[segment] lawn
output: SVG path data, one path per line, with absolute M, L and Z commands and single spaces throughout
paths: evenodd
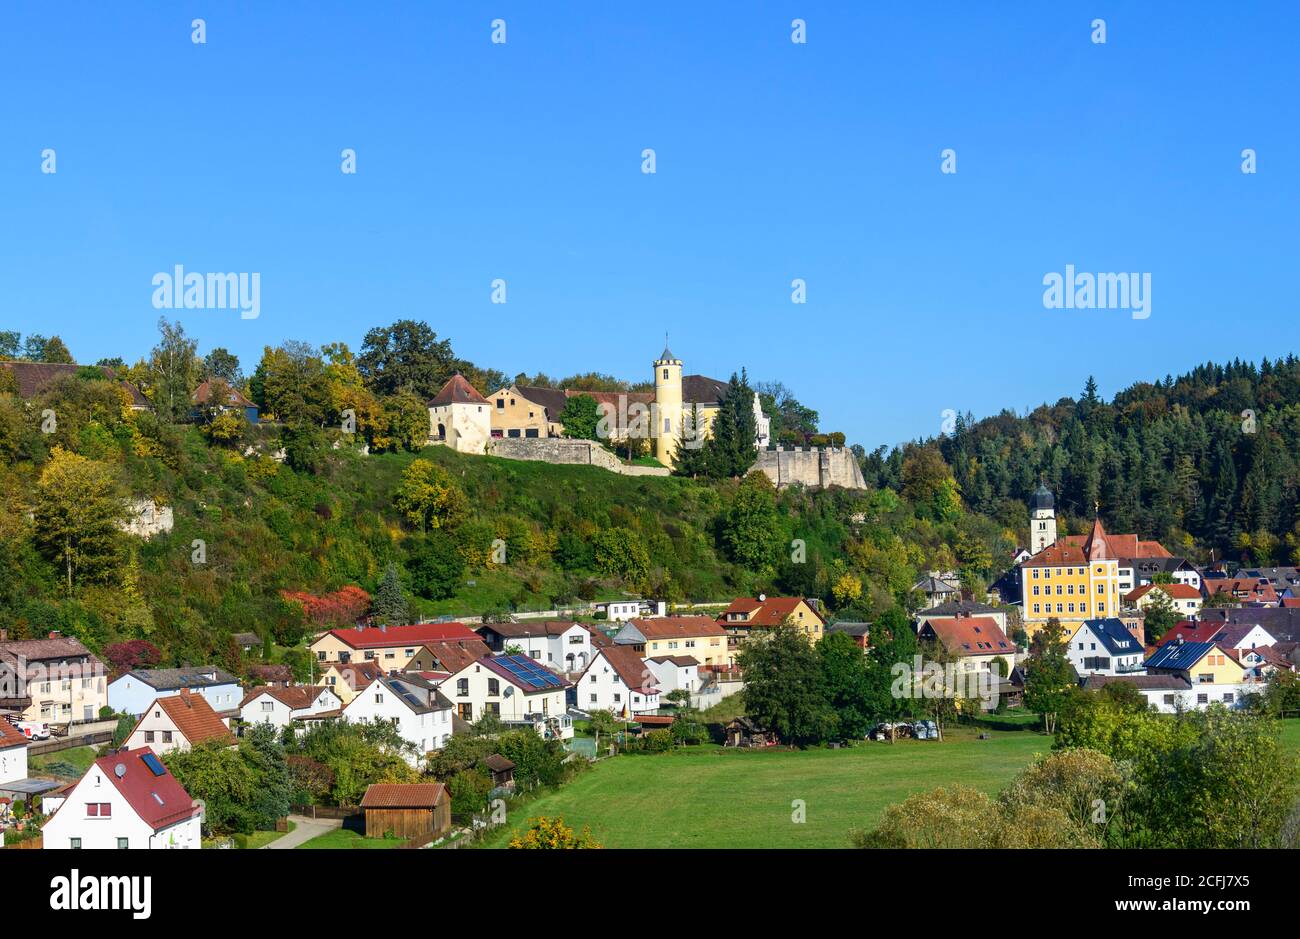
M 326 833 L 297 846 L 298 849 L 380 849 L 395 848 L 404 843 L 405 839 L 393 838 L 367 838 L 351 829 L 339 828 Z
M 81 779 L 97 757 L 97 748 L 89 746 L 82 746 L 29 757 L 29 772 L 33 775 L 39 774 L 67 779 Z
M 528 817 L 558 814 L 577 829 L 589 824 L 595 838 L 609 848 L 848 847 L 848 830 L 873 824 L 883 809 L 914 792 L 960 781 L 992 793 L 1000 789 L 1037 754 L 1050 751 L 1050 737 L 1027 731 L 991 731 L 989 740 L 979 740 L 971 729 L 954 727 L 945 742 L 901 740 L 893 744 L 869 742 L 848 749 L 796 751 L 740 751 L 709 747 L 653 756 L 622 756 L 596 764 L 572 783 L 529 802 L 512 821 L 484 841 L 486 847 L 505 847 L 512 829 L 525 827 Z M 804 823 L 793 823 L 794 800 L 803 800 L 807 815 Z

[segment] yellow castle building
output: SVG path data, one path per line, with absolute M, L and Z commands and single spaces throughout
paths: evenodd
M 1119 559 L 1111 550 L 1104 528 L 1098 517 L 1094 522 L 1091 532 L 1081 543 L 1072 543 L 1074 539 L 1059 539 L 1023 562 L 1021 569 L 1023 616 L 1026 633 L 1032 638 L 1053 617 L 1059 620 L 1067 636 L 1072 637 L 1084 620 L 1118 616 L 1120 611 L 1119 574 Z
M 654 392 L 603 392 L 512 384 L 482 398 L 459 376 L 455 376 L 430 404 L 431 438 L 466 452 L 484 453 L 491 439 L 563 437 L 564 429 L 560 417 L 570 399 L 585 395 L 595 400 L 604 414 L 601 431 L 615 442 L 636 436 L 650 441 L 655 458 L 670 469 L 673 465 L 680 441 L 704 441 L 728 389 L 728 383 L 700 375 L 683 375 L 683 362 L 666 346 L 654 363 Z M 766 448 L 770 438 L 770 419 L 763 414 L 756 392 L 753 401 L 757 449 Z M 692 417 L 698 410 L 698 428 L 692 426 Z

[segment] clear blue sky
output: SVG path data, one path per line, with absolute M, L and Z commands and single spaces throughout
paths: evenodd
M 62 335 L 79 360 L 143 356 L 156 339 L 151 277 L 180 263 L 193 271 L 260 271 L 263 312 L 253 321 L 230 311 L 180 311 L 202 351 L 224 344 L 251 370 L 264 345 L 291 339 L 359 345 L 365 329 L 403 317 L 424 319 L 476 364 L 556 376 L 593 369 L 646 379 L 666 329 L 687 370 L 724 378 L 743 364 L 754 379 L 781 379 L 832 428 L 869 447 L 937 433 L 943 408 L 987 414 L 1075 394 L 1092 372 L 1105 393 L 1212 359 L 1270 357 L 1296 350 L 1300 147 L 1300 3 L 834 3 L 616 3 L 44 2 L 8 0 L 0 12 L 0 328 Z M 1080 270 L 1151 272 L 1152 316 L 1138 322 L 1122 311 L 1043 309 L 1043 276 L 1070 263 Z M 489 283 L 505 277 L 510 302 L 491 305 Z M 507 20 L 508 44 L 490 44 L 491 18 Z M 207 45 L 190 42 L 191 17 L 207 19 Z M 807 279 L 807 305 L 789 303 L 793 277 Z M 358 175 L 339 172 L 342 148 L 357 150 Z M 1240 151 L 1255 148 L 1260 172 L 1242 175 Z M 957 150 L 957 174 L 939 173 L 942 149 Z M 790 43 L 792 18 L 807 20 L 807 44 Z M 57 150 L 57 175 L 40 173 L 42 149 Z M 1107 19 L 1107 44 L 1089 41 L 1094 17 Z M 657 150 L 658 174 L 639 172 L 645 147 Z

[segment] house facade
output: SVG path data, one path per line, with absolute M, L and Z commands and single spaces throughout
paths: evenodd
M 311 644 L 310 649 L 317 663 L 361 661 L 374 661 L 386 672 L 406 670 L 426 644 L 442 642 L 482 642 L 481 637 L 462 623 L 452 622 L 333 629 L 317 637 Z
M 277 728 L 282 728 L 294 721 L 319 717 L 339 711 L 343 704 L 331 689 L 320 686 L 263 686 L 249 690 L 240 704 L 240 718 L 245 723 L 268 723 Z
M 641 618 L 630 620 L 613 638 L 614 645 L 628 646 L 644 657 L 691 656 L 698 664 L 711 668 L 723 668 L 731 664 L 733 656 L 727 630 L 708 616 L 672 616 L 671 617 Z
M 0 706 L 17 710 L 23 720 L 66 723 L 98 720 L 99 711 L 108 705 L 106 668 L 79 640 L 52 633 L 48 639 L 0 641 Z
M 132 750 L 123 749 L 96 760 L 43 828 L 43 848 L 50 849 L 196 849 L 201 847 L 201 809 L 150 749 Z
M 214 742 L 233 747 L 238 742 L 221 717 L 201 694 L 182 688 L 177 694 L 158 698 L 145 709 L 127 741 L 127 746 L 133 750 L 148 748 L 159 756 L 176 750 L 188 750 L 199 744 Z
M 1145 584 L 1134 589 L 1124 596 L 1124 601 L 1127 605 L 1145 610 L 1157 601 L 1156 594 L 1164 594 L 1175 611 L 1186 617 L 1193 617 L 1199 614 L 1203 601 L 1199 590 L 1187 584 L 1174 583 L 1166 584 Z
M 566 697 L 571 682 L 527 656 L 517 655 L 489 656 L 469 664 L 440 683 L 439 688 L 454 705 L 458 717 L 471 723 L 486 714 L 492 714 L 508 725 L 529 726 L 550 739 L 570 739 L 573 735 L 572 722 L 567 712 Z
M 28 775 L 28 740 L 4 718 L 0 716 L 0 787 L 7 783 L 15 782 L 26 779 Z
M 403 739 L 414 746 L 416 753 L 404 755 L 411 765 L 418 767 L 429 752 L 442 748 L 451 738 L 453 705 L 438 689 L 436 685 L 415 675 L 380 676 L 360 690 L 342 712 L 343 719 L 354 722 L 375 721 L 390 721 Z
M 526 620 L 519 622 L 489 623 L 479 627 L 478 631 L 489 650 L 496 654 L 512 648 L 556 671 L 567 672 L 581 671 L 589 663 L 592 653 L 591 633 L 587 627 L 572 621 Z
M 1123 622 L 1116 618 L 1085 620 L 1069 641 L 1067 657 L 1079 675 L 1091 674 L 1112 675 L 1128 674 L 1141 671 L 1145 654 L 1144 646 L 1128 629 Z
M 661 686 L 652 666 L 633 649 L 625 645 L 614 645 L 599 650 L 577 683 L 577 706 L 585 711 L 609 710 L 617 717 L 627 718 L 657 711 L 660 705 Z
M 795 597 L 768 597 L 761 595 L 757 598 L 736 598 L 716 620 L 733 640 L 733 654 L 730 658 L 730 664 L 734 664 L 736 643 L 742 642 L 756 629 L 771 629 L 781 626 L 788 626 L 802 631 L 811 643 L 816 643 L 824 635 L 825 623 L 820 614 L 807 599 Z
M 668 656 L 648 657 L 643 661 L 653 674 L 659 689 L 663 695 L 680 690 L 695 695 L 700 685 L 698 661 L 689 655 L 670 655 Z
M 459 452 L 485 454 L 487 443 L 491 436 L 492 406 L 460 373 L 452 376 L 428 404 L 431 443 L 448 446 Z
M 169 669 L 138 669 L 123 674 L 108 684 L 108 704 L 115 712 L 135 716 L 142 714 L 157 698 L 178 694 L 184 689 L 201 695 L 214 710 L 220 712 L 238 709 L 243 696 L 243 691 L 236 677 L 215 666 Z

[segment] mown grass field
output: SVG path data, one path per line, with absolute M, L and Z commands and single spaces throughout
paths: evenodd
M 405 842 L 403 838 L 367 838 L 358 832 L 343 827 L 325 833 L 297 846 L 297 849 L 395 849 Z
M 951 728 L 944 742 L 903 740 L 893 744 L 868 742 L 849 749 L 797 751 L 734 751 L 711 746 L 655 756 L 624 756 L 601 762 L 563 788 L 524 804 L 507 825 L 484 840 L 483 847 L 504 848 L 513 830 L 523 828 L 532 816 L 559 815 L 577 829 L 589 824 L 595 838 L 607 848 L 848 848 L 850 829 L 874 825 L 883 809 L 913 793 L 943 785 L 966 784 L 995 794 L 1039 753 L 1049 753 L 1053 739 L 1032 730 L 990 731 L 991 739 L 979 741 L 975 729 Z M 1287 720 L 1281 725 L 1282 742 L 1300 752 L 1300 720 Z M 792 801 L 802 799 L 806 806 L 806 822 L 792 823 Z
M 973 730 L 955 728 L 946 741 L 867 742 L 847 750 L 739 751 L 709 747 L 653 756 L 623 756 L 599 763 L 565 787 L 537 798 L 521 808 L 518 816 L 484 842 L 485 847 L 505 847 L 512 829 L 526 827 L 528 817 L 558 814 L 577 829 L 589 824 L 595 838 L 608 848 L 821 848 L 849 846 L 849 829 L 873 825 L 884 808 L 912 793 L 959 781 L 995 793 L 1037 754 L 1049 751 L 1052 738 L 1026 731 L 991 732 L 991 740 L 978 740 Z M 804 800 L 807 820 L 800 825 L 792 822 L 793 800 Z

